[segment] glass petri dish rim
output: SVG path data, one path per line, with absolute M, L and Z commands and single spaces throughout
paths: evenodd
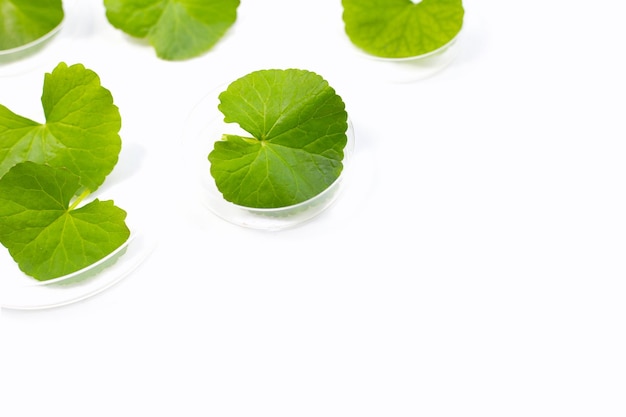
M 43 281 L 36 280 L 15 267 L 16 272 L 10 276 L 9 280 L 15 278 L 15 282 L 9 282 L 3 277 L 0 305 L 3 309 L 20 310 L 40 310 L 59 307 L 84 300 L 102 292 L 123 280 L 142 264 L 151 254 L 156 246 L 156 241 L 147 230 L 147 225 L 132 224 L 130 226 L 131 233 L 128 239 L 111 253 L 99 260 L 79 270 L 63 276 Z
M 22 53 L 41 45 L 55 36 L 64 26 L 66 21 L 66 17 L 65 12 L 63 18 L 58 25 L 42 36 L 30 42 L 20 46 L 9 49 L 0 49 L 0 57 L 9 57 L 12 55 Z
M 404 57 L 386 57 L 373 54 L 355 45 L 351 41 L 350 43 L 360 56 L 376 61 L 387 62 L 396 62 L 400 63 L 405 62 L 429 59 L 439 55 L 454 47 L 461 39 L 463 32 L 463 25 L 454 37 L 449 40 L 448 42 L 434 50 L 422 54 Z
M 32 284 L 20 285 L 20 287 L 38 287 L 49 286 L 62 283 L 89 272 L 112 259 L 127 248 L 133 240 L 134 241 L 137 237 L 137 233 L 131 233 L 128 239 L 121 245 L 112 252 L 103 258 L 77 271 L 55 278 L 43 281 L 36 280 L 35 278 L 32 278 Z

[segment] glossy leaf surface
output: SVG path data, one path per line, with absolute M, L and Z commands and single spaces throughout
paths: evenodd
M 66 168 L 79 177 L 82 186 L 92 191 L 98 188 L 117 163 L 121 145 L 119 133 L 121 126 L 121 119 L 118 108 L 114 105 L 111 93 L 100 84 L 100 80 L 96 73 L 79 64 L 71 66 L 61 63 L 50 73 L 45 76 L 42 101 L 46 122 L 42 124 L 17 114 L 0 104 L 0 177 L 14 165 L 20 162 L 28 161 L 48 164 L 52 166 Z
M 79 178 L 68 170 L 30 162 L 24 162 L 14 166 L 0 180 L 0 242 L 7 248 L 23 272 L 39 280 L 47 280 L 66 275 L 88 266 L 110 254 L 129 238 L 130 232 L 125 223 L 126 212 L 113 205 L 113 201 L 103 201 L 95 200 L 79 208 L 73 208 L 79 201 L 70 202 L 80 186 Z
M 464 11 L 461 0 L 423 0 L 419 2 L 414 2 L 410 0 L 342 0 L 344 10 L 343 17 L 346 33 L 354 45 L 375 56 L 391 58 L 401 58 L 419 56 L 436 50 L 444 46 L 454 39 L 460 31 L 463 23 Z
M 115 27 L 134 37 L 146 38 L 155 49 L 158 56 L 167 60 L 183 60 L 198 56 L 212 48 L 223 36 L 236 20 L 239 0 L 105 0 L 106 15 L 110 23 Z
M 223 113 L 225 122 L 239 124 L 250 136 L 226 134 L 216 142 L 209 156 L 212 174 L 220 191 L 226 200 L 242 206 L 261 208 L 270 208 L 290 206 L 310 199 L 328 188 L 339 176 L 342 170 L 343 151 L 347 141 L 347 115 L 343 101 L 322 77 L 312 72 L 295 69 L 282 70 L 264 70 L 251 73 L 233 82 L 220 96 L 219 110 Z
M 35 41 L 50 32 L 62 22 L 64 17 L 64 13 L 61 0 L 0 0 L 0 50 L 7 50 L 19 47 Z

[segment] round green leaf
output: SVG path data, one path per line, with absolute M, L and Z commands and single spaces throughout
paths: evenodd
M 424 0 L 420 1 L 404 0 L 342 0 L 344 10 L 343 15 L 346 33 L 353 44 L 370 54 L 381 57 L 394 58 L 401 58 L 419 56 L 436 50 L 444 46 L 457 36 L 461 29 L 463 23 L 464 11 L 461 0 Z
M 62 21 L 64 17 L 64 13 L 61 0 L 0 0 L 0 50 L 6 50 L 16 48 L 25 45 L 42 37 L 58 26 Z
M 95 200 L 80 208 L 74 209 L 75 201 L 70 207 L 70 201 L 80 186 L 79 178 L 68 170 L 30 162 L 24 162 L 14 166 L 0 180 L 0 242 L 6 247 L 23 272 L 39 280 L 47 280 L 66 275 L 86 267 L 105 257 L 119 247 L 129 238 L 130 232 L 125 223 L 126 212 L 113 205 L 113 201 L 103 201 Z
M 285 70 L 263 70 L 251 73 L 233 82 L 220 95 L 219 110 L 225 115 L 224 122 L 236 123 L 252 137 L 225 134 L 221 141 L 217 141 L 209 156 L 212 174 L 220 191 L 226 200 L 242 206 L 260 208 L 272 208 L 289 206 L 308 200 L 328 188 L 339 176 L 343 168 L 344 148 L 347 142 L 347 115 L 343 101 L 321 76 L 305 70 L 289 69 Z
M 45 76 L 42 98 L 42 102 L 46 120 L 46 124 L 40 124 L 14 113 L 4 106 L 0 105 L 0 177 L 14 165 L 20 162 L 29 161 L 48 164 L 57 167 L 63 167 L 80 177 L 81 185 L 92 191 L 98 188 L 117 163 L 121 147 L 121 140 L 119 133 L 121 126 L 121 119 L 118 108 L 114 105 L 111 93 L 100 84 L 100 80 L 96 73 L 79 64 L 68 67 L 65 63 L 61 63 L 50 73 Z
M 207 0 L 203 1 L 191 0 L 105 0 L 106 15 L 110 23 L 115 27 L 134 37 L 147 38 L 155 49 L 158 56 L 167 60 L 183 60 L 198 56 L 212 48 L 223 36 L 236 19 L 239 0 Z

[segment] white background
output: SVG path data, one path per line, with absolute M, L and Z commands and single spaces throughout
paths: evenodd
M 539 1 L 465 0 L 466 18 L 458 56 L 450 67 L 430 78 L 402 84 L 371 76 L 371 63 L 357 55 L 344 35 L 340 0 L 242 0 L 236 24 L 213 50 L 196 59 L 175 63 L 159 60 L 149 46 L 126 36 L 108 24 L 100 0 L 77 0 L 67 5 L 68 19 L 52 50 L 30 69 L 0 77 L 0 102 L 20 114 L 39 120 L 42 77 L 61 61 L 84 64 L 98 73 L 121 110 L 124 149 L 111 180 L 131 183 L 137 203 L 119 204 L 151 221 L 159 242 L 153 254 L 134 274 L 100 295 L 69 306 L 39 311 L 2 310 L 0 341 L 0 416 L 217 416 L 221 417 L 372 416 L 626 416 L 626 293 L 624 257 L 626 249 L 626 127 L 625 7 L 620 1 Z M 232 226 L 204 209 L 190 190 L 180 159 L 182 132 L 195 104 L 213 89 L 258 68 L 305 68 L 323 75 L 343 98 L 356 132 L 356 146 L 349 185 L 334 206 L 308 224 L 275 234 Z

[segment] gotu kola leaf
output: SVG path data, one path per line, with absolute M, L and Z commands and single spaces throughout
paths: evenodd
M 403 58 L 423 55 L 434 51 L 444 46 L 453 40 L 459 33 L 463 23 L 464 11 L 461 0 L 423 0 L 419 1 L 405 0 L 342 0 L 345 31 L 352 43 L 371 55 L 389 58 Z
M 42 99 L 46 122 L 41 124 L 16 114 L 0 104 L 0 176 L 4 175 L 16 163 L 27 161 L 48 164 L 55 167 L 64 167 L 80 177 L 81 185 L 92 191 L 98 188 L 116 164 L 121 147 L 121 139 L 118 133 L 121 127 L 121 119 L 118 108 L 114 105 L 111 93 L 100 84 L 100 80 L 96 73 L 79 64 L 68 66 L 61 62 L 53 71 L 45 76 Z
M 158 57 L 168 60 L 183 60 L 198 56 L 212 48 L 223 36 L 236 19 L 239 0 L 105 0 L 106 14 L 108 20 L 115 27 L 134 37 L 147 39 L 154 47 Z
M 49 33 L 61 23 L 64 17 L 64 13 L 61 0 L 0 0 L 0 50 L 7 50 L 19 47 L 35 41 Z
M 9 251 L 23 272 L 41 281 L 47 280 L 66 275 L 88 266 L 110 254 L 128 239 L 130 232 L 124 222 L 126 214 L 123 210 L 113 205 L 113 201 L 103 201 L 95 200 L 79 208 L 73 208 L 80 203 L 80 197 L 70 205 L 73 196 L 80 187 L 79 178 L 68 170 L 25 161 L 14 166 L 0 179 L 0 241 Z
M 227 134 L 217 141 L 209 155 L 211 173 L 219 190 L 226 200 L 238 205 L 257 208 L 273 208 L 294 205 L 314 197 L 330 186 L 341 174 L 343 167 L 344 148 L 347 142 L 347 114 L 344 103 L 327 81 L 317 74 L 304 70 L 294 69 L 280 70 L 276 69 L 253 72 L 231 83 L 219 97 L 220 103 L 218 107 L 223 114 L 225 123 L 238 123 L 251 137 Z

